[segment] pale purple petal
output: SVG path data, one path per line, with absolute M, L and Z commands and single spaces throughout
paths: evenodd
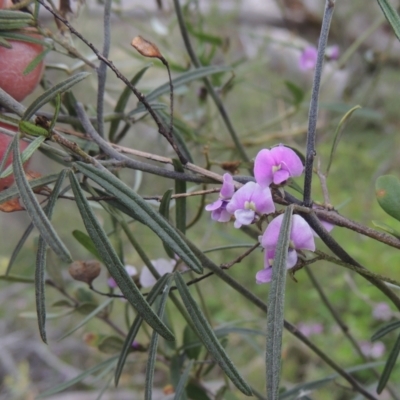
M 305 48 L 301 54 L 299 61 L 299 66 L 300 70 L 305 71 L 314 69 L 316 64 L 317 58 L 317 48 L 316 48 L 312 46 L 309 46 Z
M 264 188 L 257 184 L 254 189 L 252 196 L 252 200 L 256 207 L 257 212 L 264 214 L 269 214 L 275 211 L 275 206 L 273 202 L 272 197 L 271 191 L 269 187 Z
M 257 272 L 256 275 L 256 283 L 258 284 L 269 283 L 272 279 L 272 267 L 267 267 L 262 270 Z
M 176 261 L 174 260 L 168 260 L 161 258 L 160 259 L 152 260 L 151 261 L 154 267 L 161 276 L 165 275 L 166 273 L 170 273 L 173 271 Z M 146 266 L 142 269 L 139 280 L 142 287 L 145 288 L 153 286 L 156 282 L 156 280 L 148 268 Z
M 243 225 L 248 225 L 252 223 L 254 219 L 256 213 L 252 210 L 242 209 L 240 209 L 235 211 L 234 215 L 235 215 L 236 220 L 234 224 L 235 228 L 239 228 Z
M 388 321 L 392 318 L 393 315 L 390 307 L 387 303 L 383 302 L 380 302 L 374 307 L 372 315 L 373 315 L 373 318 L 377 320 Z
M 231 201 L 228 204 L 226 208 L 229 213 L 233 214 L 236 210 L 241 209 L 245 209 L 245 203 L 251 201 L 253 193 L 255 189 L 257 184 L 254 182 L 248 182 L 236 191 L 232 197 Z
M 114 289 L 118 287 L 116 282 L 115 282 L 114 278 L 110 277 L 109 277 L 107 281 L 107 284 L 109 287 Z
M 288 171 L 291 177 L 301 176 L 304 168 L 301 160 L 297 154 L 291 148 L 287 147 L 282 144 L 281 145 L 272 148 L 271 152 L 275 161 L 275 165 L 281 165 L 281 169 Z
M 266 249 L 272 249 L 276 247 L 278 240 L 279 234 L 283 219 L 283 215 L 282 214 L 272 220 L 268 225 L 262 237 L 261 242 L 262 247 Z
M 212 212 L 211 217 L 214 220 L 218 222 L 229 222 L 232 216 L 226 209 L 221 207 L 221 208 L 218 209 Z
M 340 54 L 340 50 L 338 45 L 334 45 L 327 47 L 325 51 L 325 56 L 330 60 L 336 60 L 339 58 Z
M 223 176 L 223 184 L 220 191 L 220 196 L 224 199 L 231 199 L 235 191 L 235 188 L 233 179 L 231 175 L 227 173 L 226 172 Z
M 290 238 L 293 243 L 295 249 L 300 250 L 304 249 L 305 250 L 315 251 L 315 243 L 313 233 L 311 228 L 305 220 L 300 216 L 296 214 L 292 218 L 292 226 Z
M 135 266 L 129 265 L 125 265 L 125 269 L 129 276 L 133 277 L 134 276 L 138 274 L 138 272 Z
M 285 181 L 289 179 L 290 175 L 289 171 L 287 171 L 282 169 L 280 170 L 275 172 L 273 178 L 273 183 L 276 185 L 278 185 Z
M 254 175 L 256 180 L 259 185 L 264 186 L 269 186 L 273 181 L 273 177 L 274 173 L 273 168 L 275 165 L 275 161 L 269 149 L 262 149 L 257 155 L 255 159 L 254 166 Z
M 219 199 L 214 202 L 210 204 L 208 204 L 205 208 L 206 211 L 213 211 L 219 209 L 223 204 L 223 200 L 221 199 Z

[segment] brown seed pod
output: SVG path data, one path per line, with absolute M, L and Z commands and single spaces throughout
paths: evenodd
M 89 260 L 87 261 L 76 261 L 71 264 L 69 268 L 69 273 L 73 279 L 83 282 L 87 283 L 89 286 L 93 281 L 93 280 L 97 278 L 101 271 L 100 263 L 96 260 Z
M 163 57 L 157 46 L 149 41 L 140 36 L 136 36 L 132 41 L 131 44 L 140 54 L 146 57 L 156 58 L 163 59 Z

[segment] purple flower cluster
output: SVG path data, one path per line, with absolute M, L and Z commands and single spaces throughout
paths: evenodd
M 234 218 L 234 226 L 237 228 L 257 222 L 262 215 L 268 215 L 275 212 L 275 206 L 273 202 L 270 185 L 280 186 L 286 184 L 289 178 L 301 176 L 304 168 L 300 158 L 293 150 L 281 144 L 271 149 L 262 149 L 255 158 L 254 169 L 255 182 L 248 182 L 236 191 L 232 176 L 224 173 L 222 185 L 218 200 L 211 204 L 207 205 L 205 209 L 212 212 L 211 219 L 220 222 L 227 222 Z M 300 215 L 293 215 L 292 222 L 286 269 L 291 269 L 297 264 L 298 258 L 304 250 L 315 251 L 314 232 L 305 220 Z M 256 274 L 256 282 L 260 284 L 270 282 L 272 278 L 272 268 L 280 230 L 283 220 L 283 215 L 279 215 L 270 222 L 260 239 L 261 246 L 265 249 L 264 268 Z M 326 226 L 329 231 L 334 225 Z

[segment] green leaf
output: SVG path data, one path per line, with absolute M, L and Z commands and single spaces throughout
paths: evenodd
M 21 155 L 21 159 L 23 164 L 27 161 L 40 146 L 45 140 L 45 137 L 41 136 L 32 141 L 27 148 L 23 151 Z M 13 166 L 11 165 L 4 170 L 0 176 L 0 179 L 4 178 L 12 174 L 13 172 Z
M 266 359 L 266 373 L 267 395 L 268 399 L 277 399 L 279 394 L 280 371 L 281 365 L 281 353 L 284 317 L 284 308 L 285 288 L 287 268 L 286 267 L 291 228 L 291 223 L 293 208 L 294 207 L 290 206 L 286 208 L 278 239 L 272 271 L 272 279 L 269 292 L 268 301 L 267 326 Z
M 381 338 L 389 333 L 394 330 L 400 328 L 400 321 L 395 321 L 385 325 L 378 330 L 371 338 L 371 341 L 375 341 Z
M 68 331 L 57 340 L 60 341 L 65 338 L 69 336 L 78 329 L 83 326 L 98 314 L 105 308 L 111 304 L 113 302 L 114 298 L 109 298 L 98 306 L 73 328 L 72 329 Z
M 71 186 L 75 196 L 77 205 L 88 233 L 110 274 L 113 277 L 121 291 L 129 302 L 141 315 L 146 322 L 168 340 L 174 340 L 174 336 L 170 331 L 162 322 L 153 311 L 131 278 L 130 278 L 115 251 L 111 245 L 106 234 L 100 225 L 83 193 L 77 180 L 71 171 L 70 176 Z
M 195 382 L 189 382 L 186 388 L 186 391 L 189 398 L 193 400 L 211 400 L 211 399 L 208 395 L 205 388 L 198 385 L 197 386 Z
M 148 351 L 148 356 L 146 368 L 145 387 L 145 400 L 152 400 L 152 390 L 154 375 L 155 364 L 156 360 L 159 335 L 156 331 L 153 331 Z M 157 313 L 160 319 L 162 318 L 164 313 L 167 300 L 168 299 L 170 286 L 172 282 L 172 275 L 169 275 L 164 286 L 162 295 L 160 301 L 159 307 Z
M 214 74 L 231 71 L 232 69 L 231 67 L 219 66 L 211 66 L 207 67 L 204 67 L 193 69 L 180 75 L 176 78 L 172 80 L 172 82 L 174 89 L 191 82 Z M 166 93 L 169 93 L 170 88 L 169 83 L 165 83 L 152 91 L 145 97 L 148 102 L 155 100 L 160 96 Z
M 51 88 L 46 91 L 36 99 L 30 105 L 26 110 L 22 118 L 24 120 L 28 120 L 43 106 L 52 100 L 59 93 L 66 91 L 70 88 L 84 79 L 91 74 L 84 71 L 76 74 L 57 84 Z
M 9 274 L 16 259 L 20 251 L 23 247 L 27 239 L 34 228 L 34 226 L 31 222 L 29 225 L 18 242 L 12 253 L 10 258 L 8 264 L 5 275 L 9 275 Z
M 398 179 L 394 176 L 390 175 L 385 175 L 380 177 L 376 180 L 375 187 L 375 191 L 378 202 L 381 208 L 389 215 L 399 221 L 400 221 L 400 183 Z
M 176 198 L 176 226 L 183 235 L 185 235 L 186 229 L 186 197 Z M 186 193 L 186 181 L 175 180 L 175 194 L 182 194 Z M 179 160 L 173 158 L 173 163 L 175 171 L 180 172 L 184 172 L 182 165 Z
M 381 230 L 397 238 L 398 239 L 400 239 L 400 232 L 385 224 L 381 222 L 377 221 L 371 221 L 372 223 L 376 228 Z
M 50 48 L 47 48 L 36 56 L 27 66 L 24 70 L 23 73 L 24 76 L 27 75 L 32 72 L 35 68 L 39 66 L 39 64 L 43 61 L 46 56 L 51 50 Z
M 96 247 L 90 237 L 85 233 L 79 230 L 74 230 L 72 233 L 73 237 L 88 251 L 100 261 L 102 261 L 101 257 L 96 248 Z
M 98 349 L 102 352 L 106 354 L 112 354 L 119 353 L 121 350 L 123 346 L 124 341 L 121 337 L 117 337 L 117 336 L 112 335 L 110 336 L 106 336 L 100 340 L 99 344 L 97 346 Z
M 175 393 L 174 400 L 181 400 L 185 394 L 185 388 L 187 381 L 188 381 L 190 372 L 193 366 L 193 360 L 191 360 L 188 364 L 183 373 L 180 379 L 176 388 Z
M 392 6 L 388 0 L 377 0 L 380 7 L 387 20 L 392 27 L 397 38 L 400 40 L 400 18 L 395 8 Z
M 395 367 L 396 363 L 400 350 L 400 335 L 399 335 L 391 352 L 388 358 L 385 366 L 381 376 L 376 390 L 378 394 L 381 394 L 385 387 L 389 379 L 393 369 Z
M 132 348 L 132 344 L 136 336 L 143 321 L 143 318 L 139 315 L 137 315 L 126 337 L 120 354 L 115 372 L 115 384 L 117 387 L 122 371 L 123 367 L 126 361 L 127 356 Z M 156 300 L 159 294 L 164 288 L 171 275 L 169 274 L 165 274 L 158 280 L 149 293 L 147 297 L 147 300 L 150 305 Z
M 44 40 L 34 36 L 14 31 L 1 31 L 1 36 L 6 39 L 22 41 L 24 42 L 37 44 L 45 47 L 49 47 L 49 44 Z M 27 15 L 29 14 L 27 13 L 23 13 Z
M 46 320 L 45 291 L 45 274 L 47 250 L 46 242 L 41 235 L 38 242 L 38 248 L 36 257 L 35 278 L 35 295 L 38 324 L 40 335 L 44 343 L 47 343 L 46 330 L 45 328 Z M 51 194 L 49 198 L 49 201 L 45 208 L 45 213 L 50 221 L 51 220 L 54 208 L 60 192 L 62 184 L 65 178 L 66 171 L 62 170 Z
M 34 22 L 34 20 L 31 14 L 26 12 L 19 11 L 13 10 L 1 9 L 0 12 L 0 24 L 15 20 L 24 20 L 32 22 Z
M 197 360 L 201 352 L 202 348 L 201 343 L 198 338 L 197 334 L 189 327 L 191 326 L 186 325 L 184 330 L 183 337 L 183 349 L 185 353 L 189 359 Z M 216 336 L 218 336 L 216 332 L 215 331 Z
M 57 173 L 34 179 L 28 182 L 29 186 L 34 189 L 35 188 L 42 186 L 44 186 L 57 180 L 59 173 Z M 14 198 L 19 197 L 19 192 L 17 186 L 13 186 L 0 192 L 0 203 L 8 201 Z
M 238 372 L 222 346 L 201 310 L 193 299 L 185 282 L 179 272 L 174 272 L 175 280 L 177 288 L 182 298 L 184 306 L 185 306 L 192 320 L 199 339 L 201 340 L 208 351 L 221 368 L 239 390 L 247 396 L 252 396 L 252 391 L 249 385 L 244 380 Z
M 187 266 L 197 273 L 202 273 L 202 267 L 199 261 L 172 225 L 170 224 L 144 200 L 136 193 L 114 175 L 106 170 L 97 170 L 94 166 L 78 162 L 74 164 L 78 170 L 101 186 L 114 196 L 130 210 L 136 219 L 147 226 L 161 238 L 182 260 Z
M 117 356 L 114 356 L 98 364 L 91 368 L 86 370 L 80 374 L 76 377 L 70 380 L 48 390 L 37 396 L 36 395 L 36 399 L 40 399 L 48 397 L 52 395 L 60 392 L 80 382 L 89 376 L 96 372 L 108 367 L 110 364 L 114 364 L 117 360 Z
M 170 204 L 172 193 L 172 189 L 170 189 L 165 192 L 161 200 L 159 210 L 160 214 L 168 221 L 169 221 L 169 214 Z M 172 259 L 174 259 L 175 255 L 172 249 L 163 242 L 163 246 L 168 256 Z
M 40 233 L 44 240 L 53 251 L 64 261 L 68 263 L 72 262 L 71 256 L 68 250 L 60 239 L 40 205 L 25 176 L 21 160 L 18 135 L 15 135 L 13 142 L 13 163 L 15 179 L 21 198 L 23 201 L 26 209 L 33 223 Z
M 292 95 L 293 96 L 293 100 L 292 102 L 294 106 L 299 106 L 302 102 L 304 100 L 305 94 L 303 90 L 298 86 L 294 83 L 289 81 L 284 81 L 284 83 Z
M 328 163 L 327 169 L 326 170 L 326 174 L 328 174 L 338 145 L 342 135 L 341 134 L 343 130 L 343 128 L 346 123 L 350 118 L 354 112 L 362 108 L 361 106 L 357 105 L 352 108 L 348 111 L 345 114 L 341 119 L 336 129 L 334 134 L 334 138 Z
M 130 88 L 126 86 L 122 92 L 114 109 L 114 113 L 123 113 L 125 109 L 132 92 Z M 133 86 L 135 86 L 143 76 L 149 67 L 151 67 L 154 63 L 149 63 L 138 72 L 134 76 L 130 81 Z M 119 119 L 111 121 L 109 133 L 109 141 L 114 143 L 114 138 L 118 128 L 120 121 Z

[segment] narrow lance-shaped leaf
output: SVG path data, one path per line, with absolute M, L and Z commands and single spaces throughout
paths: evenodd
M 185 394 L 185 386 L 189 377 L 190 372 L 192 368 L 194 360 L 190 360 L 190 361 L 182 374 L 175 392 L 174 400 L 178 400 L 182 399 Z
M 371 338 L 371 341 L 375 341 L 378 340 L 389 333 L 396 329 L 400 328 L 400 321 L 395 321 L 385 325 L 378 330 Z
M 284 317 L 284 302 L 285 290 L 287 257 L 290 238 L 292 213 L 293 211 L 292 205 L 286 208 L 278 239 L 272 271 L 272 279 L 268 299 L 267 328 L 266 359 L 266 372 L 267 398 L 271 400 L 278 399 L 280 377 L 282 340 Z
M 187 286 L 180 273 L 175 271 L 175 279 L 176 285 L 185 306 L 192 320 L 198 336 L 208 351 L 221 368 L 239 390 L 247 396 L 252 396 L 252 391 L 250 387 L 241 376 L 226 353 L 207 320 L 191 295 Z
M 74 230 L 72 233 L 73 237 L 88 251 L 93 255 L 100 261 L 102 261 L 101 257 L 96 248 L 96 247 L 90 237 L 85 233 L 79 230 Z
M 148 354 L 148 358 L 146 367 L 145 388 L 145 400 L 152 400 L 152 389 L 154 374 L 155 365 L 157 352 L 157 348 L 159 336 L 157 332 L 153 331 L 149 347 Z M 157 314 L 162 319 L 165 309 L 166 303 L 168 298 L 170 286 L 172 282 L 172 275 L 170 275 L 167 280 L 163 288 L 163 293 L 161 297 L 159 306 Z
M 72 262 L 71 255 L 55 231 L 40 205 L 25 176 L 21 160 L 18 135 L 15 135 L 13 142 L 13 163 L 15 179 L 17 187 L 26 209 L 33 223 L 40 233 L 44 240 L 55 253 L 64 261 L 68 263 Z
M 165 191 L 160 203 L 159 210 L 160 214 L 168 221 L 169 221 L 169 214 L 170 204 L 172 193 L 172 189 Z M 169 246 L 167 246 L 163 241 L 163 246 L 168 256 L 172 259 L 176 256 Z
M 107 236 L 94 214 L 74 174 L 71 171 L 70 176 L 71 186 L 75 196 L 77 204 L 87 231 L 98 251 L 111 276 L 113 277 L 124 296 L 132 305 L 149 325 L 168 340 L 174 340 L 174 336 L 153 311 L 135 284 L 127 273 L 111 244 Z
M 124 112 L 125 108 L 132 93 L 131 89 L 129 87 L 125 87 L 120 96 L 114 109 L 114 113 L 119 113 Z M 149 63 L 134 75 L 130 82 L 134 87 L 138 83 L 149 67 L 150 67 L 154 64 Z M 109 133 L 109 141 L 112 143 L 118 128 L 120 122 L 119 118 L 115 120 L 111 121 Z
M 79 162 L 74 164 L 78 170 L 108 191 L 112 195 L 116 197 L 122 203 L 131 210 L 135 218 L 147 226 L 157 234 L 182 260 L 187 266 L 197 273 L 202 273 L 202 267 L 199 261 L 172 225 L 169 223 L 144 200 L 130 188 L 107 170 L 98 170 L 93 166 Z
M 388 0 L 377 0 L 380 7 L 387 20 L 392 27 L 397 38 L 400 40 L 400 17 L 398 13 L 394 7 L 392 6 Z
M 391 375 L 392 371 L 396 364 L 397 359 L 400 352 L 400 335 L 399 335 L 391 352 L 387 360 L 386 364 L 379 381 L 377 389 L 377 394 L 381 394 L 385 387 Z
M 176 226 L 184 235 L 186 230 L 186 197 L 181 197 L 176 199 Z M 186 193 L 186 182 L 184 181 L 175 180 L 175 190 L 176 194 L 181 194 Z M 175 159 L 173 161 L 174 167 L 176 172 L 184 172 L 182 165 L 179 160 Z
M 143 321 L 143 318 L 139 315 L 137 315 L 127 335 L 119 357 L 118 363 L 115 372 L 115 384 L 117 387 L 119 380 L 120 376 L 128 354 L 132 347 L 132 344 L 136 336 Z M 158 280 L 149 293 L 147 297 L 147 300 L 150 305 L 155 301 L 159 294 L 163 289 L 168 279 L 170 279 L 171 274 L 165 274 Z
M 46 242 L 44 241 L 42 236 L 39 236 L 38 247 L 36 259 L 35 278 L 35 294 L 39 333 L 44 343 L 47 343 L 46 331 L 45 327 L 46 319 L 45 294 L 45 273 L 47 249 Z M 45 208 L 45 213 L 50 220 L 51 220 L 54 208 L 64 180 L 67 171 L 63 170 L 61 172 L 50 197 L 49 196 L 49 201 Z
M 85 72 L 81 72 L 76 74 L 57 84 L 45 92 L 41 95 L 26 109 L 24 114 L 22 118 L 24 120 L 28 120 L 43 106 L 49 102 L 59 93 L 61 93 L 67 90 L 91 74 L 86 72 Z
M 21 157 L 22 163 L 24 163 L 27 161 L 46 139 L 45 137 L 41 136 L 42 137 L 38 137 L 30 143 L 26 149 L 22 152 Z M 10 165 L 1 173 L 0 178 L 4 178 L 12 174 L 13 172 L 13 167 L 14 166 Z
M 59 174 L 57 173 L 53 174 L 42 177 L 29 181 L 28 183 L 31 188 L 35 188 L 39 187 L 44 186 L 57 180 Z M 18 187 L 13 185 L 13 186 L 0 192 L 0 203 L 8 201 L 19 196 L 19 192 Z
M 39 399 L 45 398 L 62 391 L 82 381 L 86 378 L 95 373 L 107 367 L 111 364 L 115 363 L 117 359 L 117 356 L 114 356 L 98 364 L 91 368 L 86 370 L 74 378 L 70 380 L 48 390 L 35 397 Z

